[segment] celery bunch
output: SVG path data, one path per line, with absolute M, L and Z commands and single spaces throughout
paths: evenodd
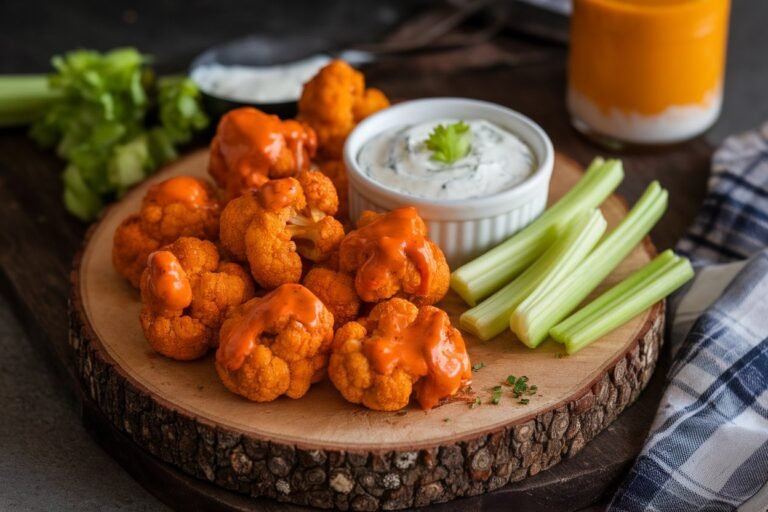
M 132 48 L 122 48 L 103 53 L 86 50 L 77 50 L 51 59 L 55 72 L 49 76 L 0 76 L 0 126 L 32 123 L 31 136 L 42 146 L 55 148 L 58 155 L 68 163 L 63 175 L 65 205 L 70 212 L 84 220 L 92 220 L 103 207 L 104 202 L 119 196 L 160 166 L 177 156 L 176 146 L 188 142 L 195 132 L 207 126 L 208 120 L 201 107 L 200 94 L 195 84 L 185 77 L 156 79 L 148 65 L 149 58 Z
M 530 224 L 507 240 L 481 256 L 455 270 L 451 277 L 451 286 L 468 305 L 474 306 L 481 300 L 498 290 L 519 274 L 543 253 L 563 232 L 568 223 L 581 211 L 596 208 L 611 194 L 622 180 L 624 175 L 621 161 L 615 160 L 605 161 L 599 158 L 593 161 L 580 181 L 556 203 Z
M 522 274 L 477 306 L 466 311 L 460 318 L 460 326 L 485 341 L 497 335 L 507 328 L 509 316 L 512 312 L 533 290 L 547 282 L 556 282 L 563 279 L 592 249 L 602 236 L 607 226 L 607 222 L 599 210 L 588 210 L 582 212 L 568 224 L 563 234 L 530 266 Z
M 509 319 L 510 328 L 523 343 L 532 348 L 536 347 L 548 336 L 550 329 L 563 319 L 581 303 L 613 270 L 648 233 L 665 211 L 668 197 L 667 191 L 661 188 L 658 182 L 653 182 L 647 189 L 629 213 L 616 228 L 607 235 L 587 257 L 578 264 L 572 272 L 560 280 L 543 280 L 512 313 Z
M 549 334 L 557 341 L 564 344 L 568 354 L 572 354 L 585 347 L 602 336 L 612 331 L 671 293 L 688 281 L 694 273 L 690 263 L 687 259 L 674 254 L 671 250 L 667 250 L 645 266 L 551 329 Z

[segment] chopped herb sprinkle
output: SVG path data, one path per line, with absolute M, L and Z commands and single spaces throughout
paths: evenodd
M 502 397 L 503 392 L 502 387 L 500 385 L 493 387 L 492 392 L 491 403 L 495 405 L 498 405 Z
M 475 364 L 471 368 L 473 372 L 477 372 L 483 368 L 487 367 L 486 366 L 484 362 L 480 362 Z

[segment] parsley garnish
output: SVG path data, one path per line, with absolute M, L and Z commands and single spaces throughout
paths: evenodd
M 477 372 L 483 368 L 487 367 L 486 366 L 484 362 L 480 362 L 475 364 L 474 364 L 471 369 L 473 372 Z
M 482 400 L 478 397 L 470 404 L 470 409 L 473 409 L 481 405 L 482 404 Z
M 433 152 L 432 159 L 443 163 L 450 164 L 466 156 L 469 152 L 471 148 L 471 133 L 469 125 L 462 121 L 449 125 L 440 124 L 435 126 L 429 137 L 425 142 L 427 148 Z
M 538 388 L 536 385 L 528 385 L 528 376 L 522 376 L 518 378 L 512 375 L 509 375 L 505 382 L 506 385 L 512 387 L 512 392 L 515 398 L 518 399 L 518 404 L 525 405 L 529 404 L 529 399 L 524 397 L 524 395 L 533 395 L 537 392 Z

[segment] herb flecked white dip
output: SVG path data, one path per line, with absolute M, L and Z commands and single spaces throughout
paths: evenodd
M 440 124 L 447 125 L 458 123 L 457 119 L 442 119 L 414 125 L 399 127 L 382 132 L 364 144 L 358 155 L 358 162 L 363 171 L 373 180 L 393 190 L 416 197 L 454 199 L 462 199 L 492 195 L 510 188 L 526 179 L 534 169 L 534 157 L 530 148 L 518 137 L 500 126 L 482 119 L 464 120 L 471 130 L 471 149 L 467 155 L 452 163 L 448 164 L 432 159 L 433 152 L 427 148 L 425 142 L 434 128 Z

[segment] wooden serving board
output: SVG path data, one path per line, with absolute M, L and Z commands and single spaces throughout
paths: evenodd
M 89 396 L 114 425 L 147 450 L 190 475 L 247 494 L 318 507 L 363 510 L 408 508 L 483 493 L 535 474 L 576 453 L 635 400 L 652 375 L 662 340 L 664 303 L 659 303 L 595 344 L 570 357 L 551 339 L 535 350 L 527 349 L 506 333 L 487 343 L 465 336 L 473 363 L 483 362 L 488 366 L 473 374 L 472 387 L 485 404 L 471 409 L 466 402 L 453 402 L 423 413 L 415 404 L 400 413 L 374 412 L 344 401 L 328 381 L 317 384 L 300 400 L 284 398 L 265 404 L 252 403 L 225 390 L 213 368 L 213 354 L 196 362 L 176 362 L 155 354 L 144 339 L 138 321 L 139 295 L 111 269 L 111 244 L 114 230 L 123 218 L 137 210 L 148 185 L 179 174 L 206 175 L 207 152 L 198 151 L 172 165 L 110 208 L 99 224 L 92 227 L 75 262 L 70 313 L 70 341 L 76 353 L 78 371 Z M 521 405 L 507 392 L 498 405 L 486 403 L 491 389 L 510 374 L 527 376 L 539 389 L 528 405 Z M 557 156 L 549 200 L 557 200 L 579 177 L 582 169 L 568 158 Z M 602 290 L 652 259 L 656 251 L 648 238 L 609 277 Z M 611 228 L 626 214 L 626 205 L 614 195 L 602 207 Z M 440 304 L 456 323 L 464 303 L 451 294 Z

